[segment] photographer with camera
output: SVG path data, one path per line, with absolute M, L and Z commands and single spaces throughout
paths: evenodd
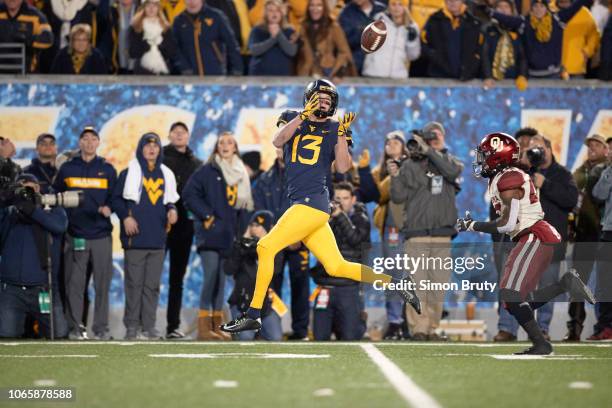
M 458 180 L 463 169 L 463 164 L 448 152 L 445 146 L 445 131 L 443 125 L 437 122 L 430 122 L 419 133 L 413 132 L 413 138 L 406 143 L 411 156 L 401 164 L 401 169 L 394 160 L 389 160 L 388 167 L 391 178 L 391 199 L 393 203 L 404 205 L 404 218 L 402 230 L 405 240 L 405 252 L 410 257 L 420 257 L 445 258 L 450 256 L 450 239 L 456 235 L 455 224 L 457 213 L 455 197 L 459 190 Z M 410 307 L 406 308 L 409 325 L 413 340 L 440 340 L 435 331 L 439 324 L 442 312 L 445 292 L 441 291 L 418 291 L 419 281 L 428 280 L 434 283 L 444 283 L 449 282 L 451 271 L 442 269 L 414 270 L 413 278 L 417 286 L 417 295 L 422 301 L 422 314 L 418 314 Z
M 559 278 L 561 262 L 565 257 L 568 234 L 568 215 L 576 205 L 578 198 L 578 189 L 570 171 L 556 161 L 552 149 L 551 141 L 539 134 L 530 137 L 528 148 L 524 152 L 523 162 L 526 166 L 535 187 L 539 192 L 540 201 L 544 212 L 544 220 L 550 224 L 561 234 L 562 240 L 561 244 L 556 246 L 552 261 L 540 280 L 539 287 L 544 287 L 558 282 Z M 498 341 L 505 339 L 515 339 L 519 324 L 505 308 L 500 308 Z M 549 327 L 553 316 L 554 302 L 549 302 L 537 310 L 537 321 L 545 337 L 548 337 Z
M 316 266 L 311 270 L 311 274 L 317 286 L 314 297 L 313 320 L 313 329 L 314 339 L 318 341 L 330 340 L 332 332 L 339 341 L 361 340 L 366 329 L 366 320 L 363 313 L 364 307 L 360 282 L 345 278 L 333 277 L 327 274 L 321 263 L 317 262 Z M 358 201 L 352 184 L 345 182 L 334 185 L 333 209 L 329 223 L 341 253 L 347 261 L 362 263 L 365 259 L 366 251 L 370 245 L 370 222 L 365 205 Z
M 36 140 L 36 149 L 37 157 L 33 158 L 30 165 L 27 166 L 22 170 L 26 173 L 33 174 L 39 181 L 40 191 L 43 195 L 49 193 L 55 177 L 57 173 L 57 169 L 55 162 L 57 155 L 56 137 L 49 133 L 41 133 Z
M 110 218 L 112 212 L 110 207 L 112 194 L 117 177 L 115 168 L 103 158 L 97 155 L 100 139 L 98 132 L 92 127 L 84 127 L 79 136 L 79 144 L 80 154 L 67 161 L 60 167 L 53 186 L 54 190 L 59 192 L 83 190 L 83 203 L 79 207 L 67 210 L 69 225 L 65 240 L 65 276 L 68 308 L 67 312 L 71 329 L 70 338 L 76 340 L 87 340 L 87 329 L 82 325 L 84 304 L 84 295 L 87 287 L 88 265 L 91 265 L 95 291 L 95 301 L 93 329 L 95 339 L 108 341 L 111 337 L 109 331 L 109 293 L 113 270 L 112 261 L 112 226 Z
M 259 210 L 252 214 L 247 230 L 243 236 L 235 240 L 231 252 L 224 265 L 224 270 L 227 275 L 232 275 L 234 279 L 234 288 L 228 300 L 233 319 L 248 310 L 254 292 L 257 270 L 257 242 L 269 232 L 274 223 L 274 216 L 272 212 L 265 210 Z M 273 289 L 269 288 L 263 304 L 261 313 L 262 327 L 260 334 L 263 339 L 270 341 L 281 341 L 282 337 L 281 317 L 286 313 L 287 309 L 285 305 Z M 256 331 L 244 331 L 236 334 L 237 340 L 248 341 L 255 339 Z
M 26 317 L 31 316 L 40 323 L 42 336 L 50 337 L 51 292 L 53 295 L 54 337 L 65 337 L 68 333 L 57 288 L 61 238 L 67 226 L 67 217 L 63 208 L 57 205 L 48 210 L 40 207 L 40 186 L 36 177 L 26 172 L 18 176 L 10 190 L 10 198 L 6 194 L 0 210 L 0 337 L 15 338 L 23 336 Z M 52 270 L 53 289 L 49 284 L 49 265 Z M 52 258 L 50 266 L 48 257 Z

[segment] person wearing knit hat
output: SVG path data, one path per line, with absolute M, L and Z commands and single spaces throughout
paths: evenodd
M 274 215 L 269 211 L 265 210 L 261 210 L 255 212 L 251 217 L 249 222 L 249 226 L 258 226 L 263 227 L 266 233 L 270 231 L 272 227 L 274 219 Z

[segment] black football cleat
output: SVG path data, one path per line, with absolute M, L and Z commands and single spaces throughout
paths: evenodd
M 590 290 L 583 281 L 582 281 L 577 272 L 574 268 L 570 268 L 568 272 L 563 275 L 561 279 L 561 283 L 566 290 L 570 295 L 572 301 L 586 301 L 591 304 L 594 305 L 596 301 L 595 297 Z
M 400 295 L 405 302 L 411 305 L 418 314 L 421 314 L 421 306 L 420 301 L 413 289 L 403 289 L 399 291 Z M 401 279 L 401 282 L 405 284 L 406 287 L 408 287 L 408 282 L 413 282 L 410 276 Z
M 542 342 L 534 345 L 520 352 L 512 353 L 515 355 L 553 355 L 553 349 L 552 344 L 546 341 L 547 342 Z
M 260 330 L 262 326 L 260 318 L 256 319 L 249 318 L 245 313 L 237 318 L 224 324 L 220 326 L 220 330 L 230 333 L 235 333 L 244 331 L 255 330 Z

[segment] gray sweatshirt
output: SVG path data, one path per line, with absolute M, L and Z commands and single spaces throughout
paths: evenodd
M 457 218 L 457 211 L 455 201 L 455 196 L 458 191 L 458 185 L 457 181 L 463 169 L 463 163 L 445 151 L 439 152 L 430 148 L 425 159 L 416 161 L 411 159 L 406 160 L 402 165 L 399 174 L 395 177 L 391 177 L 391 189 L 390 193 L 392 202 L 404 205 L 405 220 L 402 230 L 406 239 L 422 236 L 456 236 L 455 226 Z

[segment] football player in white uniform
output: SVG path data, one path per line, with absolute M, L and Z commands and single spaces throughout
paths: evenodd
M 561 241 L 561 237 L 554 227 L 546 222 L 537 191 L 528 174 L 518 167 L 520 148 L 518 143 L 513 137 L 503 133 L 493 133 L 484 137 L 475 150 L 474 171 L 477 176 L 489 179 L 488 193 L 499 218 L 489 222 L 479 222 L 472 220 L 467 211 L 466 217 L 457 221 L 458 231 L 474 231 L 488 233 L 507 233 L 515 244 L 506 261 L 500 284 L 500 298 L 504 305 L 527 333 L 533 346 L 517 354 L 549 355 L 553 352 L 552 346 L 544 337 L 534 318 L 534 310 L 567 290 L 573 297 L 584 299 L 593 304 L 595 301 L 592 294 L 573 269 L 567 272 L 558 283 L 536 290 L 539 280 L 551 261 L 555 245 Z

